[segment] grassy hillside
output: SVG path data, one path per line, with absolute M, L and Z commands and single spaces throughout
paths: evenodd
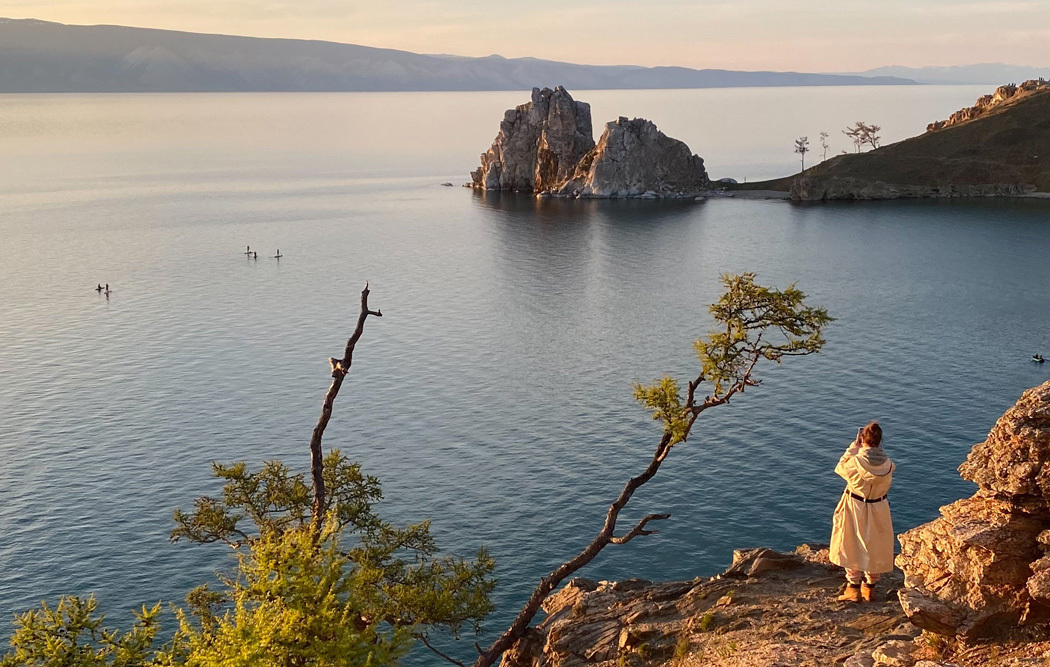
M 1050 191 L 1050 89 L 1044 89 L 997 108 L 982 117 L 885 146 L 873 151 L 834 157 L 805 171 L 805 177 L 812 181 L 849 178 L 900 185 L 933 187 L 1005 184 L 1028 184 L 1043 192 Z M 733 189 L 744 189 L 788 191 L 796 175 L 775 180 L 737 185 Z

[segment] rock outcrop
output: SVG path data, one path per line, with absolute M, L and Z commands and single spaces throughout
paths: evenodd
M 471 173 L 473 187 L 481 189 L 532 192 L 548 190 L 572 175 L 580 158 L 594 147 L 589 103 L 575 101 L 562 86 L 552 89 L 533 88 L 531 101 L 506 112 L 498 134 L 491 148 L 481 156 L 481 166 Z
M 755 667 L 761 665 L 832 665 L 858 653 L 868 657 L 886 642 L 911 640 L 919 631 L 909 624 L 892 594 L 866 606 L 834 601 L 844 582 L 840 569 L 827 563 L 827 547 L 804 545 L 791 554 L 760 548 L 735 551 L 732 565 L 719 576 L 678 582 L 656 583 L 640 580 L 609 582 L 574 579 L 543 603 L 547 617 L 505 655 L 501 667 L 615 667 L 623 665 L 674 665 L 678 667 Z M 900 574 L 892 574 L 881 585 L 887 592 L 900 585 Z
M 896 562 L 906 575 L 905 588 L 898 594 L 905 612 L 915 625 L 942 635 L 989 636 L 1023 625 L 1050 623 L 1050 382 L 1026 391 L 1018 402 L 999 419 L 985 441 L 975 446 L 960 469 L 960 474 L 980 487 L 974 496 L 942 507 L 940 518 L 899 535 L 902 550 Z
M 962 109 L 954 113 L 946 120 L 933 122 L 926 127 L 928 132 L 942 129 L 980 117 L 1003 105 L 1020 99 L 1035 91 L 1048 88 L 1049 83 L 1041 78 L 1026 81 L 1019 85 L 1011 84 L 1001 86 L 995 90 L 993 94 L 981 96 L 974 106 Z
M 687 145 L 662 133 L 649 120 L 620 118 L 608 124 L 597 146 L 592 139 L 590 106 L 576 101 L 560 86 L 553 90 L 533 88 L 532 102 L 507 111 L 493 146 L 482 155 L 480 167 L 471 173 L 472 181 L 468 185 L 476 189 L 523 192 L 559 196 L 610 198 L 638 197 L 643 198 L 696 197 L 710 184 L 701 158 L 691 152 Z
M 572 177 L 558 188 L 557 193 L 563 195 L 606 198 L 647 197 L 695 197 L 710 186 L 703 160 L 692 152 L 684 142 L 667 136 L 650 121 L 638 118 L 630 120 L 621 116 L 618 120 L 608 123 L 597 145 L 581 159 Z

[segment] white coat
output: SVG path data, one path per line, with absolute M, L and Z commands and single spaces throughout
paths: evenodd
M 876 461 L 880 458 L 878 449 L 861 448 L 854 442 L 838 462 L 835 472 L 846 480 L 846 487 L 834 513 L 829 559 L 834 563 L 845 568 L 876 574 L 893 571 L 894 535 L 888 498 L 872 504 L 852 497 L 851 493 L 870 500 L 886 496 L 890 488 L 895 464 L 887 458 L 875 464 L 868 456 L 869 452 Z

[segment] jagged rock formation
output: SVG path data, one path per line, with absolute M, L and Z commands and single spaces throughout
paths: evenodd
M 634 197 L 648 198 L 697 196 L 710 185 L 701 157 L 693 154 L 683 142 L 666 136 L 647 120 L 621 118 L 608 124 L 597 146 L 592 139 L 590 108 L 586 103 L 577 102 L 560 86 L 554 90 L 533 88 L 532 102 L 507 111 L 493 146 L 482 155 L 480 167 L 471 173 L 472 181 L 468 185 L 476 189 L 525 192 L 549 195 L 611 198 Z
M 532 192 L 548 190 L 572 175 L 580 158 L 594 147 L 589 103 L 575 101 L 563 87 L 559 86 L 553 90 L 533 88 L 531 102 L 506 111 L 500 130 L 491 148 L 481 156 L 481 166 L 471 173 L 473 187 L 481 189 Z
M 597 145 L 581 159 L 572 177 L 558 188 L 557 194 L 604 198 L 647 197 L 651 198 L 696 196 L 709 187 L 710 183 L 701 158 L 693 153 L 684 142 L 669 137 L 657 129 L 656 125 L 646 119 L 622 117 L 608 124 Z
M 999 419 L 985 441 L 975 446 L 960 469 L 961 476 L 978 484 L 977 494 L 941 508 L 941 517 L 900 535 L 901 551 L 896 563 L 906 574 L 906 588 L 899 593 L 902 605 L 913 624 L 936 633 L 948 635 L 987 636 L 1016 627 L 1050 622 L 1050 382 L 1026 391 L 1018 402 Z
M 987 114 L 992 110 L 1007 103 L 1016 101 L 1037 90 L 1047 88 L 1048 84 L 1046 80 L 1041 78 L 1024 81 L 1021 85 L 1012 84 L 998 87 L 993 94 L 980 97 L 974 106 L 962 109 L 954 113 L 946 120 L 933 122 L 927 126 L 927 131 L 934 131 L 971 120 Z

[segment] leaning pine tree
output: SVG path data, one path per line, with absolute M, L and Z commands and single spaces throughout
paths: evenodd
M 793 285 L 781 291 L 755 284 L 755 274 L 723 275 L 725 291 L 719 301 L 709 307 L 715 326 L 711 335 L 695 340 L 694 347 L 701 363 L 697 378 L 688 382 L 684 397 L 677 380 L 666 376 L 650 385 L 635 385 L 635 396 L 663 426 L 663 433 L 646 470 L 628 480 L 620 494 L 610 506 L 601 530 L 583 550 L 542 579 L 508 629 L 485 650 L 480 650 L 473 667 L 489 667 L 526 634 L 529 625 L 544 601 L 563 581 L 586 565 L 610 544 L 624 544 L 641 535 L 650 535 L 656 532 L 648 527 L 651 522 L 670 518 L 666 513 L 648 514 L 627 531 L 617 534 L 618 516 L 637 490 L 655 476 L 675 445 L 687 441 L 694 423 L 705 410 L 730 403 L 733 397 L 760 383 L 753 373 L 761 360 L 781 363 L 785 357 L 801 356 L 819 352 L 825 343 L 822 329 L 833 320 L 824 308 L 806 306 L 804 294 Z M 696 392 L 706 382 L 711 391 L 702 398 Z

